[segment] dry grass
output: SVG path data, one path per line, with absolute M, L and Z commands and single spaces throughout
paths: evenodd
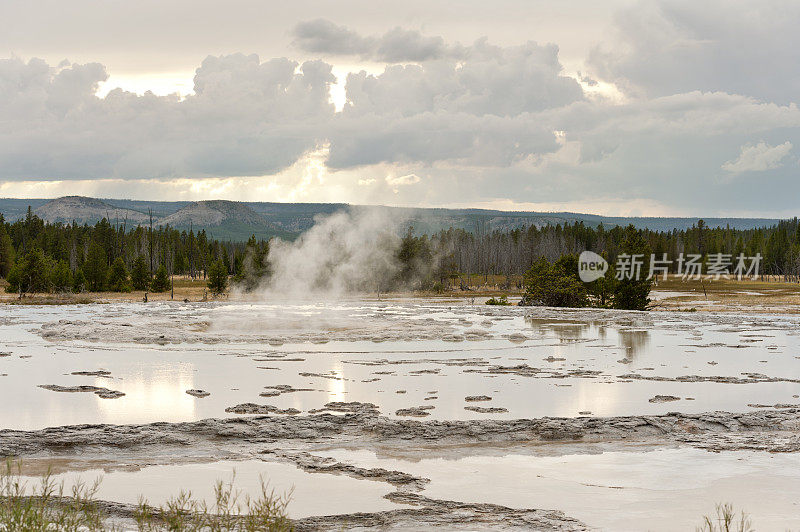
M 776 278 L 769 280 L 737 280 L 731 279 L 709 280 L 683 280 L 677 276 L 671 276 L 666 280 L 660 280 L 654 288 L 654 293 L 650 295 L 659 299 L 654 303 L 653 308 L 669 310 L 688 310 L 693 308 L 701 310 L 772 313 L 800 313 L 800 284 L 785 282 Z M 666 292 L 666 298 L 658 298 L 658 292 Z
M 6 282 L 0 280 L 0 303 L 41 305 L 54 304 L 71 304 L 121 302 L 142 302 L 146 291 L 133 291 L 128 293 L 114 292 L 86 292 L 78 294 L 69 293 L 59 294 L 29 294 L 20 299 L 17 294 L 5 292 Z M 175 276 L 174 298 L 171 291 L 161 293 L 147 292 L 148 301 L 185 301 L 196 302 L 203 301 L 204 297 L 208 300 L 214 299 L 207 287 L 207 281 L 200 279 L 194 279 L 184 276 Z
M 659 280 L 652 295 L 656 300 L 651 308 L 665 310 L 698 310 L 773 313 L 800 313 L 800 283 L 789 283 L 777 278 L 762 281 L 723 279 L 714 281 L 706 280 L 683 280 L 678 276 L 672 275 L 666 280 Z M 380 294 L 381 298 L 409 298 L 418 297 L 452 299 L 477 299 L 521 296 L 525 291 L 516 287 L 521 278 L 511 277 L 511 288 L 505 288 L 507 281 L 505 276 L 495 275 L 461 276 L 469 290 L 461 290 L 459 278 L 450 280 L 443 292 L 421 291 Z M 146 292 L 138 291 L 127 293 L 99 292 L 88 292 L 80 294 L 41 294 L 29 295 L 20 300 L 16 294 L 4 293 L 5 282 L 0 279 L 0 303 L 46 305 L 122 302 L 142 302 Z M 206 300 L 214 300 L 204 280 L 181 276 L 175 278 L 174 298 L 171 292 L 157 293 L 148 292 L 148 301 L 179 301 L 198 302 Z M 223 295 L 216 300 L 227 301 L 228 297 Z M 660 292 L 669 297 L 659 297 Z

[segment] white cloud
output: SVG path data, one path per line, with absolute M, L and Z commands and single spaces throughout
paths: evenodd
M 418 175 L 414 174 L 407 174 L 409 175 L 397 176 L 387 176 L 385 180 L 389 185 L 395 187 L 400 186 L 404 186 L 413 185 L 418 183 L 422 180 Z
M 782 144 L 771 146 L 763 142 L 753 145 L 751 144 L 742 146 L 739 156 L 735 159 L 727 162 L 722 165 L 722 169 L 732 174 L 738 174 L 746 172 L 759 172 L 778 168 L 782 165 L 782 161 L 788 156 L 793 147 L 791 142 L 787 141 Z

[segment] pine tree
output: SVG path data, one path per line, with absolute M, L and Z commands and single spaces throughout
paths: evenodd
M 85 291 L 86 287 L 86 278 L 81 268 L 78 268 L 73 275 L 72 288 L 73 292 L 78 293 Z
M 649 264 L 651 249 L 648 243 L 639 231 L 638 232 L 632 224 L 625 229 L 625 236 L 621 245 L 621 252 L 632 256 L 639 255 L 643 261 L 638 279 L 635 275 L 625 276 L 621 279 L 617 279 L 613 289 L 613 307 L 618 309 L 635 310 L 646 310 L 650 302 L 649 295 L 652 285 L 652 279 L 647 278 L 649 270 Z
M 37 247 L 34 247 L 19 260 L 15 264 L 9 273 L 8 278 L 9 285 L 6 290 L 9 292 L 23 292 L 28 293 L 45 292 L 49 291 L 51 284 L 51 268 L 50 261 L 45 256 L 41 249 Z
M 93 239 L 90 244 L 86 260 L 83 267 L 83 272 L 86 277 L 87 287 L 90 291 L 103 291 L 106 280 L 107 272 L 107 263 L 106 254 L 101 245 L 96 239 Z
M 135 290 L 146 290 L 149 288 L 151 281 L 151 276 L 145 260 L 143 256 L 139 255 L 135 260 L 131 274 L 131 279 L 132 285 Z
M 129 292 L 131 289 L 128 279 L 128 272 L 126 266 L 122 257 L 117 257 L 114 261 L 108 273 L 107 286 L 109 290 L 117 292 Z
M 157 270 L 151 284 L 151 290 L 154 292 L 167 292 L 170 288 L 170 281 L 168 273 L 166 269 L 165 265 L 161 264 Z
M 72 275 L 68 263 L 64 260 L 60 260 L 51 271 L 51 284 L 54 290 L 58 292 L 70 291 L 72 288 Z
M 263 278 L 268 277 L 271 273 L 271 268 L 268 261 L 269 247 L 269 242 L 257 241 L 255 235 L 251 235 L 245 247 L 245 255 L 243 260 L 241 269 L 237 272 L 237 282 L 243 282 L 243 288 L 247 291 L 252 291 L 258 287 Z
M 228 280 L 228 273 L 222 260 L 218 259 L 212 263 L 208 273 L 208 288 L 215 294 L 220 294 L 224 292 L 227 286 Z
M 15 254 L 11 239 L 6 230 L 5 225 L 5 221 L 0 213 L 0 278 L 6 278 L 14 264 L 14 260 Z

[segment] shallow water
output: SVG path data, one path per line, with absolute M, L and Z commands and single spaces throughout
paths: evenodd
M 276 496 L 290 495 L 287 513 L 291 518 L 300 518 L 315 515 L 330 515 L 366 511 L 390 510 L 406 507 L 386 500 L 382 497 L 393 490 L 391 486 L 382 483 L 330 474 L 308 474 L 291 465 L 250 460 L 142 467 L 139 471 L 117 471 L 105 472 L 101 469 L 86 470 L 79 473 L 70 472 L 51 476 L 57 484 L 63 483 L 68 494 L 76 482 L 80 481 L 89 486 L 97 479 L 101 480 L 97 499 L 137 505 L 141 494 L 150 505 L 159 506 L 165 504 L 170 498 L 178 496 L 181 489 L 190 490 L 196 501 L 205 501 L 212 509 L 214 504 L 214 486 L 217 481 L 228 482 L 232 480 L 235 488 L 241 495 L 240 500 L 243 504 L 245 496 L 260 498 L 262 478 L 267 488 L 267 493 L 274 491 Z M 23 477 L 30 489 L 38 485 L 38 477 Z
M 0 319 L 0 353 L 0 393 L 0 403 L 15 406 L 0 410 L 0 428 L 27 429 L 82 423 L 141 423 L 235 416 L 224 409 L 244 402 L 308 411 L 332 401 L 375 402 L 383 414 L 394 416 L 397 409 L 433 405 L 425 419 L 505 419 L 550 416 L 662 414 L 667 412 L 748 411 L 752 405 L 799 404 L 800 382 L 752 382 L 742 383 L 660 381 L 622 378 L 628 374 L 669 379 L 686 376 L 747 378 L 746 373 L 788 380 L 800 380 L 800 339 L 794 318 L 702 315 L 685 316 L 673 313 L 599 313 L 595 311 L 546 311 L 427 302 L 382 302 L 346 301 L 333 304 L 270 305 L 266 304 L 151 305 L 129 304 L 38 307 L 3 307 Z M 44 384 L 98 386 L 126 393 L 119 399 L 104 399 L 92 393 L 55 392 L 37 387 Z M 269 397 L 259 396 L 276 384 L 308 389 Z M 507 413 L 481 413 L 465 410 L 465 406 L 507 408 Z M 109 370 L 111 377 L 78 376 L 71 372 Z M 681 399 L 663 403 L 648 402 L 654 395 L 670 395 Z M 185 393 L 189 388 L 210 391 L 209 397 L 196 398 Z M 66 339 L 44 335 L 54 331 L 59 334 L 86 334 L 84 338 Z M 497 373 L 522 364 L 537 371 Z M 491 401 L 470 403 L 465 396 L 488 395 Z M 152 341 L 151 332 L 165 342 Z M 171 333 L 181 342 L 170 342 Z
M 600 454 L 570 454 L 552 457 L 524 455 L 486 456 L 477 455 L 452 459 L 438 458 L 411 461 L 393 458 L 378 457 L 371 451 L 334 450 L 323 453 L 341 461 L 364 467 L 384 467 L 431 478 L 423 494 L 429 497 L 470 502 L 494 503 L 515 508 L 541 508 L 560 509 L 592 526 L 605 530 L 624 531 L 652 530 L 657 531 L 692 530 L 701 524 L 703 515 L 714 515 L 715 503 L 732 503 L 737 510 L 745 509 L 751 517 L 756 530 L 788 530 L 800 528 L 800 456 L 793 454 L 774 454 L 744 451 L 712 453 L 695 448 L 653 450 L 648 452 L 604 452 Z

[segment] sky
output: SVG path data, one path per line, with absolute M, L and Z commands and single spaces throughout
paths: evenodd
M 56 197 L 69 194 L 156 200 L 217 199 L 487 208 L 651 216 L 796 216 L 800 193 L 800 31 L 800 2 L 672 1 L 409 0 L 397 2 L 355 0 L 274 2 L 247 0 L 137 0 L 5 0 L 0 3 L 0 197 Z

